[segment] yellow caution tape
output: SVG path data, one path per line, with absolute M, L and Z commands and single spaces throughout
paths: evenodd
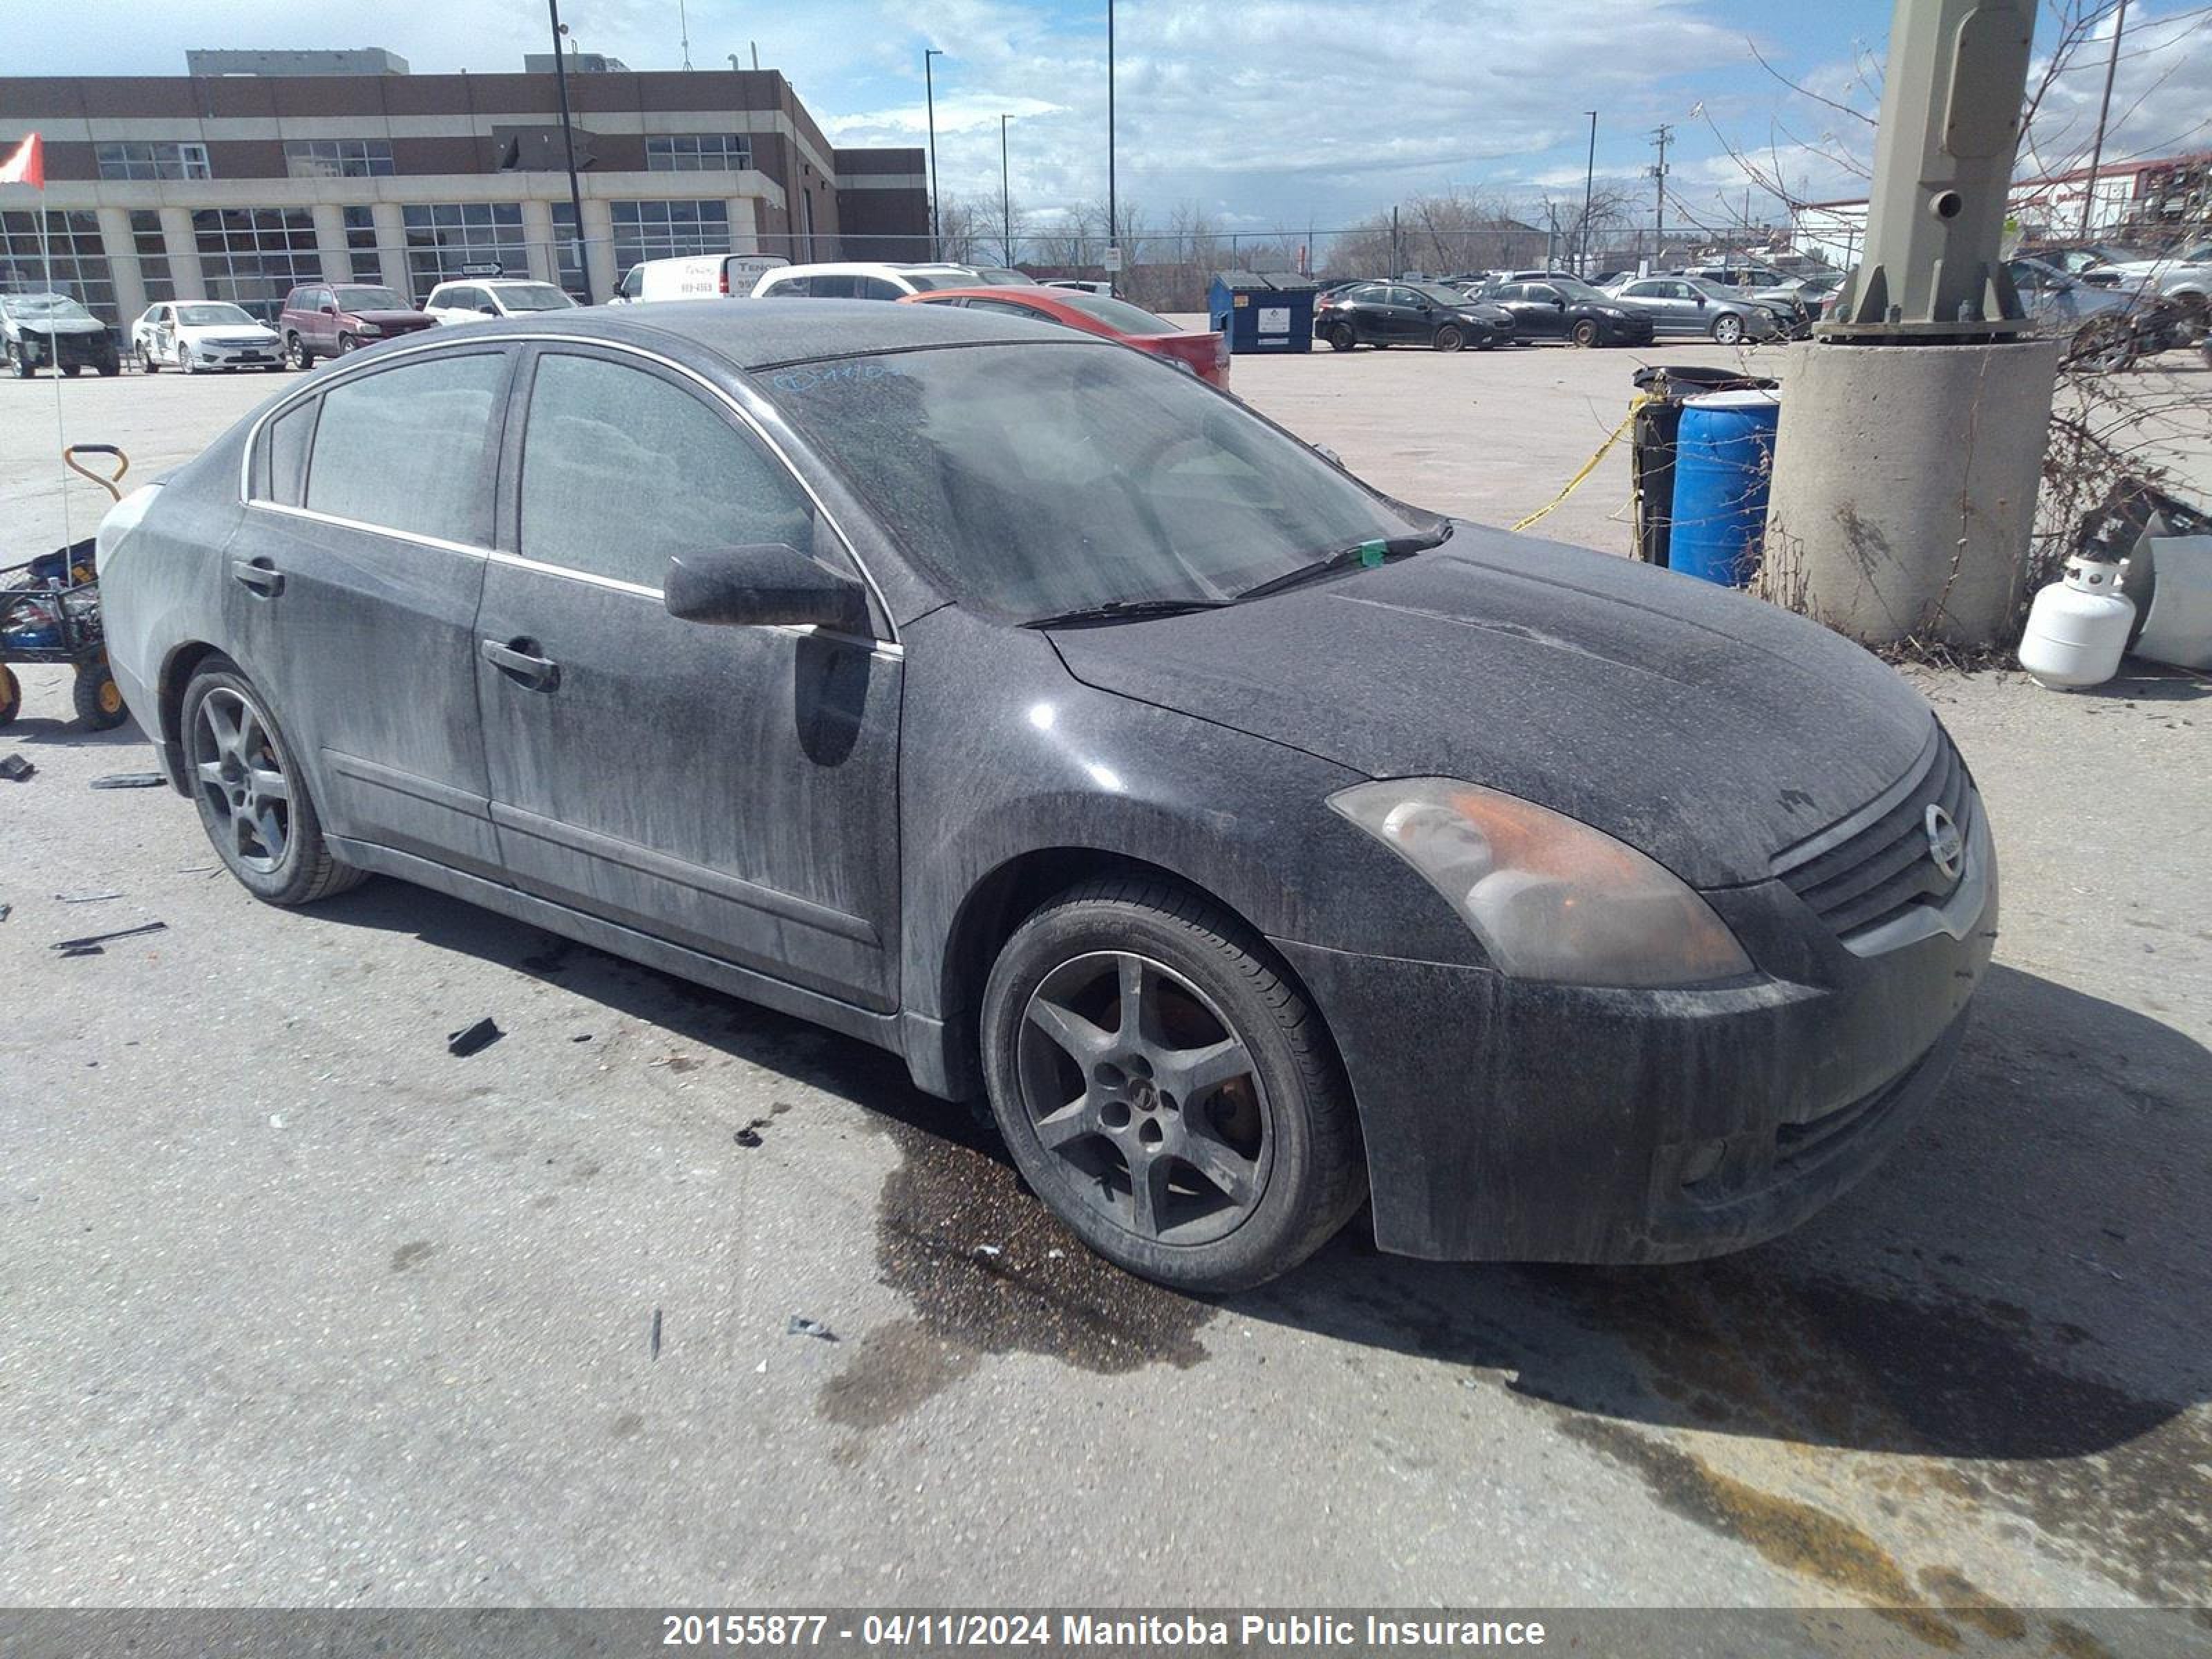
M 1565 501 L 1589 476 L 1613 445 L 1631 426 L 1638 410 L 1650 398 L 1640 393 L 1632 402 L 1628 414 L 1608 434 L 1597 449 L 1551 501 L 1514 524 L 1510 529 L 1518 532 L 1540 520 Z

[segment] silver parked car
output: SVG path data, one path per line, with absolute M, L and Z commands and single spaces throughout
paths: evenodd
M 1734 344 L 1745 340 L 1768 341 L 1786 337 L 1795 328 L 1796 313 L 1715 283 L 1697 277 L 1664 276 L 1627 280 L 1605 291 L 1615 297 L 1651 314 L 1658 335 L 1707 337 L 1722 344 Z
M 2133 285 L 2113 288 L 2095 286 L 2038 259 L 2016 258 L 2005 263 L 2026 314 L 2039 333 L 2071 337 L 2067 362 L 2110 372 L 2127 368 L 2142 354 L 2160 352 L 2179 343 L 2179 319 L 2172 306 Z

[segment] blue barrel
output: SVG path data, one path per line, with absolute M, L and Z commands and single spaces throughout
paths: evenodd
M 1668 566 L 1679 573 L 1720 585 L 1743 586 L 1756 569 L 1760 557 L 1779 411 L 1778 398 L 1770 391 L 1747 390 L 1704 394 L 1685 400 L 1677 439 Z

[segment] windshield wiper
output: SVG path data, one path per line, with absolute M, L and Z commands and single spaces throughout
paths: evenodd
M 1380 565 L 1385 561 L 1433 548 L 1451 536 L 1453 527 L 1449 520 L 1431 531 L 1388 538 L 1371 538 L 1336 550 L 1316 562 L 1246 588 L 1235 596 L 1239 602 L 1284 591 L 1329 574 L 1358 567 Z
M 1194 611 L 1222 608 L 1233 601 L 1200 597 L 1162 597 L 1130 599 L 1116 599 L 1024 621 L 1019 626 L 1036 629 L 1096 624 L 1173 615 Z

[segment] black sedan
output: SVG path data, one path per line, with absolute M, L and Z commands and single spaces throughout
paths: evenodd
M 1338 351 L 1348 351 L 1363 343 L 1383 349 L 1394 345 L 1424 346 L 1451 353 L 1470 345 L 1486 350 L 1513 338 L 1512 319 L 1507 312 L 1439 283 L 1362 283 L 1319 295 L 1316 304 L 1315 336 Z
M 1950 1066 L 1996 923 L 1990 832 L 1965 767 L 1927 706 L 1893 672 L 1839 637 L 1767 605 L 1649 567 L 1462 524 L 1382 496 L 1237 402 L 1128 349 L 1051 325 L 968 310 L 829 302 L 572 311 L 420 335 L 361 351 L 295 385 L 102 525 L 98 551 L 114 677 L 232 873 L 274 905 L 330 899 L 372 873 L 418 884 L 885 1047 L 936 1095 L 987 1097 L 1021 1173 L 1087 1243 L 1130 1270 L 1195 1291 L 1250 1285 L 1296 1265 L 1367 1202 L 1382 1248 L 1428 1257 L 1668 1262 L 1741 1247 L 1795 1224 L 1863 1175 L 1905 1131 Z
M 1484 289 L 1480 298 L 1507 311 L 1512 316 L 1516 337 L 1525 340 L 1545 338 L 1566 339 L 1581 347 L 1651 344 L 1655 325 L 1650 314 L 1578 282 L 1555 280 L 1503 283 Z

